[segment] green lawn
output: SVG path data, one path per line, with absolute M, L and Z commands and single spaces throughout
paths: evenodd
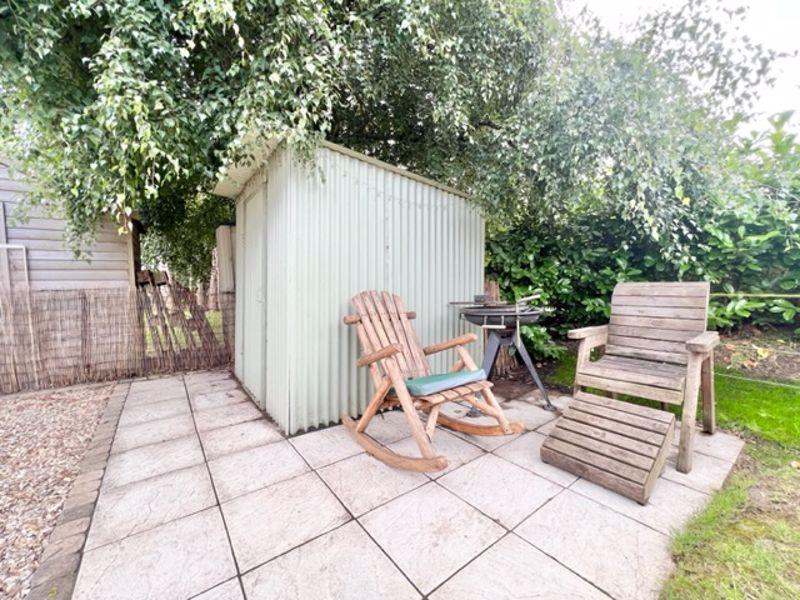
M 717 421 L 721 428 L 734 430 L 747 439 L 744 455 L 725 487 L 714 496 L 706 510 L 697 516 L 673 539 L 673 552 L 677 565 L 675 572 L 662 591 L 662 597 L 672 600 L 718 598 L 780 600 L 800 597 L 800 384 L 755 380 L 717 371 L 715 376 Z M 549 384 L 567 388 L 572 386 L 576 357 L 569 353 L 544 377 Z
M 792 463 L 799 458 L 800 446 L 789 447 L 755 438 L 746 445 L 744 457 L 724 488 L 713 497 L 708 507 L 688 524 L 686 529 L 673 538 L 673 553 L 678 567 L 662 591 L 662 597 L 672 600 L 716 598 L 735 599 L 755 598 L 780 600 L 800 597 L 800 469 Z
M 800 383 L 796 384 L 749 379 L 717 370 L 715 377 L 717 422 L 721 427 L 751 433 L 763 439 L 787 444 L 800 446 Z M 571 388 L 573 384 L 576 358 L 574 354 L 569 353 L 544 376 L 547 383 L 564 388 Z M 674 412 L 680 416 L 680 407 L 674 407 Z M 640 401 L 645 404 L 658 405 L 645 401 Z

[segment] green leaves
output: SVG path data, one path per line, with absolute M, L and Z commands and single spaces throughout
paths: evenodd
M 800 309 L 794 304 L 784 299 L 775 299 L 773 302 L 769 310 L 773 313 L 780 314 L 785 322 L 792 322 Z
M 742 141 L 733 136 L 753 83 L 767 78 L 771 52 L 746 42 L 741 53 L 730 53 L 724 32 L 701 0 L 690 0 L 684 9 L 649 16 L 627 40 L 613 38 L 592 22 L 565 22 L 550 0 L 385 0 L 381 2 L 328 0 L 184 0 L 175 4 L 156 0 L 44 0 L 0 9 L 0 104 L 0 152 L 39 184 L 29 201 L 67 214 L 69 243 L 78 251 L 90 241 L 99 221 L 111 216 L 125 230 L 132 214 L 147 226 L 146 248 L 151 263 L 167 262 L 179 278 L 193 280 L 208 272 L 212 228 L 230 217 L 230 207 L 207 196 L 218 176 L 235 161 L 247 160 L 265 140 L 281 137 L 307 157 L 322 136 L 469 191 L 490 222 L 489 269 L 500 277 L 506 293 L 542 288 L 561 312 L 563 323 L 604 317 L 607 297 L 616 281 L 647 278 L 700 278 L 746 290 L 796 289 L 798 274 L 797 188 L 800 169 L 796 140 L 785 128 L 789 115 L 775 117 L 773 132 Z M 739 320 L 741 309 L 730 309 L 724 319 Z

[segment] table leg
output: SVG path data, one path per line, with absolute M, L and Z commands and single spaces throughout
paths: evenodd
M 556 410 L 555 406 L 551 403 L 547 392 L 525 347 L 524 343 L 521 342 L 517 343 L 516 335 L 514 338 L 514 345 L 522 358 L 525 365 L 532 376 L 536 385 L 542 394 L 545 401 L 544 410 L 554 411 Z
M 481 367 L 487 375 L 487 379 L 490 378 L 499 350 L 502 345 L 501 337 L 497 331 L 493 330 L 488 330 L 488 339 Z M 474 406 L 472 406 L 465 417 L 476 418 L 484 414 Z M 480 394 L 475 394 L 476 398 L 481 399 Z

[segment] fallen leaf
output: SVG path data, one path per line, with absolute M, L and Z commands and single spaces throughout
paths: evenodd
M 757 355 L 759 358 L 764 359 L 768 358 L 771 354 L 771 353 L 768 349 L 761 347 L 755 347 Z

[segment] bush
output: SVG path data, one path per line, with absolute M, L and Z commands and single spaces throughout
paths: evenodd
M 692 216 L 696 224 L 684 223 L 679 243 L 685 250 L 672 255 L 659 239 L 644 234 L 626 215 L 600 203 L 567 221 L 525 219 L 512 226 L 493 226 L 487 239 L 487 273 L 499 281 L 504 296 L 514 298 L 536 292 L 555 310 L 543 323 L 551 335 L 563 335 L 570 327 L 604 322 L 608 319 L 612 289 L 617 282 L 641 280 L 709 280 L 714 292 L 728 293 L 732 296 L 712 299 L 709 314 L 710 328 L 732 328 L 747 322 L 762 326 L 794 321 L 800 307 L 792 298 L 764 298 L 748 294 L 792 294 L 800 291 L 800 224 L 797 211 L 800 192 L 800 145 L 785 129 L 789 114 L 773 119 L 774 129 L 768 135 L 753 137 L 741 142 L 731 153 L 728 163 L 738 183 L 738 195 L 715 199 L 704 210 Z M 548 357 L 548 340 L 539 333 L 531 345 L 533 350 Z

